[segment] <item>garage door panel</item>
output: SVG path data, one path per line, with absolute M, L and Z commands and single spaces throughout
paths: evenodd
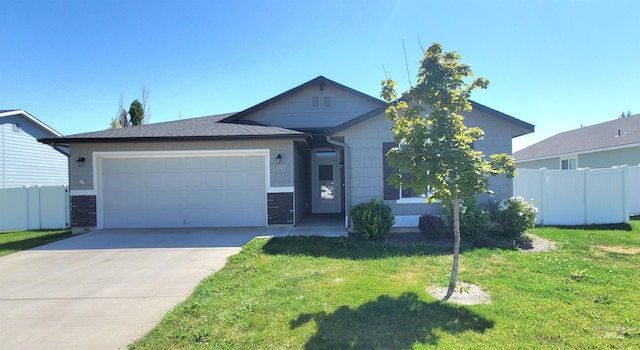
M 103 227 L 108 228 L 212 227 L 239 226 L 266 226 L 266 200 L 264 156 L 228 156 L 178 158 L 114 158 L 102 159 L 102 201 Z

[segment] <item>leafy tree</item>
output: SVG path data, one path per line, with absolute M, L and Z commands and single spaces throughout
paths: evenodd
M 461 112 L 469 112 L 472 108 L 469 98 L 473 90 L 487 88 L 489 81 L 482 78 L 475 79 L 469 83 L 465 82 L 466 78 L 473 76 L 470 66 L 459 62 L 460 56 L 455 52 L 444 53 L 440 44 L 434 43 L 425 52 L 417 76 L 417 85 L 406 91 L 399 100 L 395 81 L 388 77 L 382 81 L 381 97 L 391 105 L 386 111 L 388 119 L 393 122 L 394 141 L 401 146 L 391 149 L 386 155 L 389 164 L 396 169 L 389 179 L 389 183 L 398 187 L 410 188 L 419 193 L 426 193 L 428 189 L 432 194 L 427 201 L 441 200 L 444 206 L 453 206 L 454 257 L 449 288 L 444 300 L 448 300 L 454 292 L 458 272 L 460 241 L 460 199 L 471 199 L 478 194 L 488 192 L 488 180 L 490 176 L 506 173 L 509 178 L 515 176 L 515 164 L 510 156 L 506 154 L 490 155 L 491 161 L 487 160 L 481 151 L 474 150 L 473 142 L 483 138 L 483 131 L 476 127 L 469 128 L 465 126 Z
M 119 119 L 115 118 L 114 117 L 111 121 L 109 129 L 112 129 L 121 128 L 121 125 Z
M 145 115 L 144 109 L 142 105 L 138 99 L 135 99 L 131 104 L 129 111 L 130 121 L 132 126 L 142 125 L 143 121 L 144 121 Z

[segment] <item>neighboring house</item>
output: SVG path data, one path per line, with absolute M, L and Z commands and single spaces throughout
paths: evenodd
M 97 228 L 218 227 L 241 226 L 295 225 L 310 213 L 344 213 L 347 225 L 349 209 L 354 205 L 375 198 L 383 198 L 392 208 L 399 226 L 417 226 L 417 217 L 424 212 L 440 212 L 440 204 L 426 204 L 424 197 L 413 197 L 386 184 L 385 154 L 393 140 L 392 125 L 385 117 L 386 103 L 321 76 L 238 113 L 204 117 L 46 139 L 41 142 L 69 145 L 71 150 L 70 184 L 72 207 L 72 225 L 76 233 Z M 512 138 L 533 132 L 534 126 L 474 102 L 472 112 L 466 115 L 466 125 L 482 127 L 486 139 L 476 142 L 476 148 L 487 153 L 511 153 Z M 492 179 L 490 184 L 498 199 L 512 195 L 512 180 L 501 177 Z
M 43 138 L 51 138 L 62 137 L 59 133 L 23 110 L 0 110 L 0 189 L 4 188 L 19 187 L 27 185 L 41 185 L 45 186 L 56 185 L 63 185 L 68 183 L 68 147 L 62 147 L 55 144 L 47 145 L 38 142 L 37 140 Z
M 606 168 L 614 166 L 627 165 L 640 165 L 640 114 L 635 115 L 560 133 L 539 142 L 514 153 L 514 157 L 519 168 L 528 168 L 537 169 L 541 168 L 554 169 L 601 168 Z

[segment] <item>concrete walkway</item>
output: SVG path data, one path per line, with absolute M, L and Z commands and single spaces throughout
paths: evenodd
M 167 312 L 189 296 L 202 279 L 224 266 L 228 257 L 238 252 L 244 244 L 263 232 L 264 228 L 228 229 L 126 230 L 101 230 L 74 237 L 30 250 L 0 257 L 0 347 L 8 349 L 124 349 L 133 341 L 141 337 L 155 326 Z

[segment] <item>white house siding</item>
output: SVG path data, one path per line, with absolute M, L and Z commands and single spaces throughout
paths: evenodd
M 29 185 L 53 186 L 68 184 L 68 157 L 49 146 L 38 142 L 38 138 L 52 136 L 46 134 L 21 117 L 4 117 L 0 126 L 0 188 L 8 188 Z M 14 129 L 15 122 L 20 124 L 20 132 Z
M 326 84 L 322 90 L 316 85 L 310 86 L 295 94 L 287 97 L 250 115 L 247 119 L 268 125 L 294 129 L 321 128 L 328 128 L 336 126 L 378 107 L 381 105 L 364 98 L 354 98 L 353 94 Z M 331 100 L 331 105 L 328 109 L 323 106 L 323 96 L 329 96 Z M 312 107 L 312 97 L 318 95 L 320 106 L 316 108 Z
M 293 140 L 248 140 L 243 141 L 192 142 L 164 142 L 122 143 L 105 143 L 73 144 L 71 148 L 71 155 L 70 190 L 75 191 L 94 191 L 93 176 L 92 152 L 144 151 L 173 151 L 204 150 L 232 150 L 255 149 L 270 149 L 270 187 L 294 187 L 293 156 Z M 78 167 L 75 161 L 79 157 L 85 157 L 85 162 L 82 167 Z M 282 162 L 276 165 L 275 158 L 277 154 L 282 154 Z

